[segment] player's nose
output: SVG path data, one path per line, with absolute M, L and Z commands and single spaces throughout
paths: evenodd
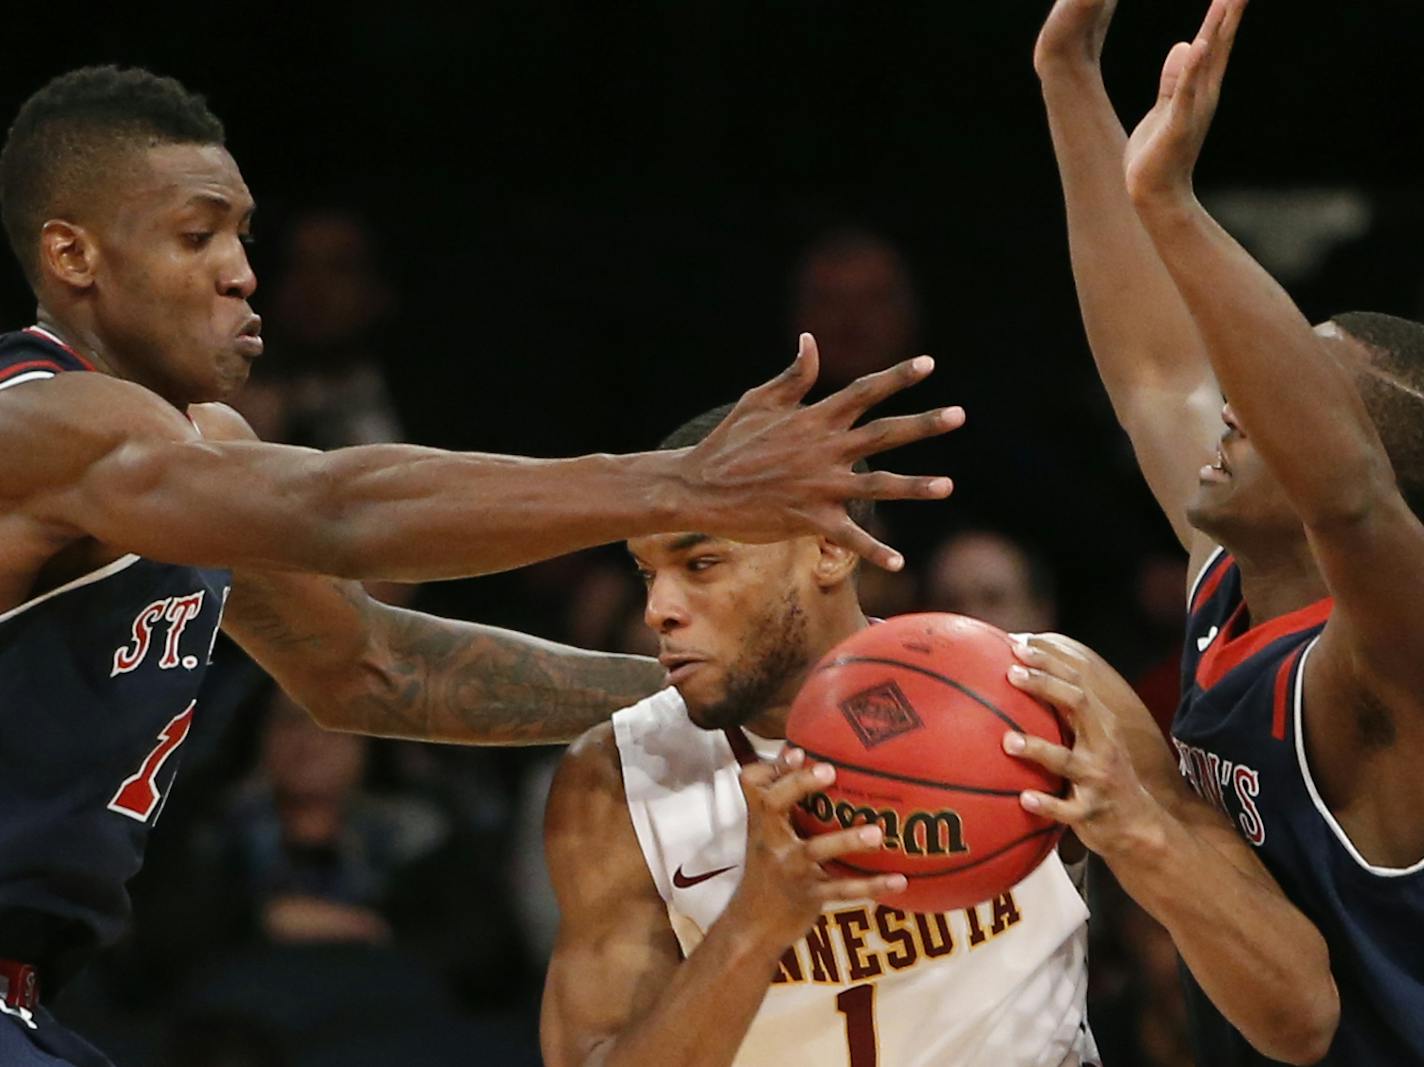
M 1242 428 L 1234 410 L 1229 402 L 1223 404 L 1222 415 L 1223 422 L 1232 430 L 1242 434 Z
M 686 624 L 687 618 L 686 606 L 679 595 L 675 583 L 664 576 L 655 576 L 649 585 L 644 616 L 646 625 L 657 633 L 666 633 Z
M 239 245 L 236 255 L 225 266 L 219 279 L 219 289 L 222 295 L 246 300 L 251 298 L 257 287 L 257 280 L 244 247 Z

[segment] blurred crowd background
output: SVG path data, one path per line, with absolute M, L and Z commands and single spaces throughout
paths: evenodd
M 255 258 L 269 350 L 239 406 L 266 439 L 328 448 L 386 440 L 544 456 L 647 448 L 687 417 L 727 400 L 784 366 L 802 329 L 821 340 L 824 390 L 924 350 L 938 357 L 936 376 L 892 409 L 963 403 L 970 425 L 946 440 L 893 457 L 896 469 L 952 473 L 959 487 L 949 503 L 884 508 L 884 531 L 911 560 L 905 574 L 865 573 L 870 611 L 961 610 L 1013 630 L 1061 629 L 1096 646 L 1134 683 L 1164 723 L 1175 705 L 1185 567 L 1140 480 L 1093 372 L 1075 307 L 1054 166 L 1028 57 L 1047 0 L 992 3 L 671 2 L 609 5 L 528 0 L 459 6 L 186 7 L 181 14 L 32 12 L 0 75 L 8 112 L 50 75 L 87 61 L 139 62 L 207 93 L 259 203 Z M 226 642 L 136 894 L 134 933 L 59 1002 L 58 1011 L 129 1067 L 343 1067 L 537 1064 L 537 1001 L 556 919 L 540 856 L 539 821 L 556 751 L 459 749 L 379 742 L 320 732 Z M 1316 316 L 1360 308 L 1424 318 L 1424 201 L 1418 194 L 1422 102 L 1414 77 L 1424 12 L 1414 0 L 1296 1 L 1252 9 L 1202 175 L 1203 198 Z M 383 586 L 380 597 L 592 647 L 647 652 L 639 583 L 616 545 L 507 575 L 420 588 Z M 1187 1064 L 1175 954 L 1162 932 L 1095 870 L 1090 1016 L 1109 1065 Z M 1125 0 L 1109 46 L 1108 76 L 1125 117 L 1146 108 L 1167 46 L 1196 27 L 1204 2 Z M 0 284 L 6 328 L 27 325 L 33 308 L 13 265 Z

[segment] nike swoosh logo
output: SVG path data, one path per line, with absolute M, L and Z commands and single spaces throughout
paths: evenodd
M 1216 626 L 1212 626 L 1206 635 L 1197 639 L 1197 645 L 1199 652 L 1203 652 L 1208 648 L 1218 635 L 1220 629 Z
M 735 865 L 721 868 L 697 875 L 689 876 L 685 875 L 680 864 L 673 877 L 673 885 L 678 888 L 686 889 L 697 885 L 719 875 L 735 869 Z

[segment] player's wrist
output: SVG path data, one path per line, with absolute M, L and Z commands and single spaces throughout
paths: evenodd
M 1100 62 L 1085 52 L 1068 50 L 1049 52 L 1035 58 L 1035 70 L 1045 97 L 1056 97 L 1061 93 L 1077 94 L 1090 89 L 1105 88 Z
M 777 909 L 747 898 L 739 892 L 733 896 L 719 922 L 724 925 L 736 956 L 747 959 L 778 958 L 805 930 L 788 933 Z

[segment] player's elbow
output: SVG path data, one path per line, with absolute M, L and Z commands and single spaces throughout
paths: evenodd
M 1294 990 L 1290 1005 L 1284 1008 L 1268 1040 L 1257 1043 L 1258 1051 L 1271 1058 L 1288 1064 L 1305 1065 L 1317 1064 L 1326 1057 L 1334 1040 L 1340 1017 L 1339 994 L 1332 977 L 1327 972 L 1314 995 L 1300 996 L 1301 989 Z

